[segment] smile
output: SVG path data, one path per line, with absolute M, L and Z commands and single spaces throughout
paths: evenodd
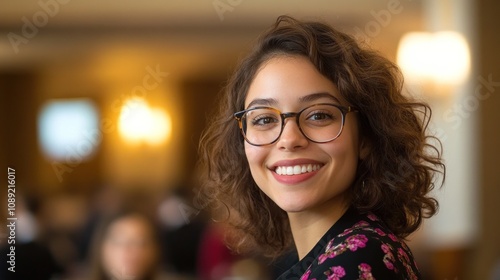
M 301 174 L 308 173 L 321 169 L 321 165 L 317 164 L 305 164 L 305 165 L 285 166 L 277 166 L 275 170 L 276 174 L 281 175 L 288 175 L 288 176 Z

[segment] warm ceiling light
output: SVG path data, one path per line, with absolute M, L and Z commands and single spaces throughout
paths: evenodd
M 159 144 L 170 137 L 171 132 L 171 126 L 172 128 L 171 120 L 168 114 L 164 111 L 160 109 L 151 109 L 151 126 L 148 132 L 148 136 L 145 140 L 151 144 Z
M 413 32 L 405 34 L 400 41 L 398 49 L 397 60 L 398 63 L 407 78 L 420 81 L 424 80 L 440 84 L 455 85 L 463 83 L 469 74 L 470 70 L 470 54 L 467 42 L 463 35 L 456 32 L 446 31 L 444 32 L 431 33 L 425 32 Z
M 160 144 L 165 141 L 170 137 L 172 124 L 169 115 L 163 110 L 156 108 L 151 108 L 144 99 L 135 98 L 126 101 L 122 107 L 119 118 L 119 132 L 125 140 L 132 143 L 145 142 L 153 145 Z

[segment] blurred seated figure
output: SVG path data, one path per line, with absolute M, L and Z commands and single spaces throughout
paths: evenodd
M 233 279 L 248 280 L 264 280 L 269 279 L 265 266 L 260 261 L 249 256 L 241 256 L 230 250 L 225 244 L 226 226 L 221 222 L 207 221 L 207 214 L 201 209 L 197 209 L 188 203 L 193 200 L 184 191 L 188 187 L 181 187 L 164 197 L 158 207 L 157 212 L 162 230 L 161 240 L 163 244 L 164 261 L 166 269 L 184 277 L 183 279 L 210 280 L 229 280 Z
M 17 210 L 16 214 L 17 218 L 15 225 L 15 240 L 9 240 L 10 242 L 0 242 L 0 279 L 5 280 L 24 280 L 29 279 L 46 280 L 53 279 L 62 273 L 62 269 L 56 261 L 52 253 L 46 245 L 39 240 L 39 201 L 34 198 L 25 197 L 18 192 L 18 197 Z M 11 245 L 13 245 L 15 250 L 11 250 Z M 12 254 L 15 259 L 10 259 Z
M 154 223 L 145 215 L 138 212 L 127 210 L 114 215 L 103 223 L 94 240 L 93 273 L 90 279 L 97 280 L 128 280 L 173 279 L 159 274 L 159 242 Z
M 206 226 L 205 219 L 201 213 L 191 209 L 187 202 L 186 195 L 180 190 L 164 197 L 158 206 L 157 213 L 159 221 L 161 225 L 161 233 L 162 249 L 164 256 L 164 265 L 168 270 L 187 277 L 196 278 L 197 272 L 197 264 L 199 256 L 199 249 L 202 236 Z
M 214 280 L 228 278 L 232 276 L 231 269 L 234 264 L 238 260 L 238 256 L 231 252 L 224 242 L 225 234 L 225 228 L 220 224 L 214 223 L 206 228 L 202 238 L 199 252 L 198 269 L 198 276 L 200 280 Z

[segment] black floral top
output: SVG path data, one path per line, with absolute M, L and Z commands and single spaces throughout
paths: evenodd
M 277 280 L 323 280 L 380 279 L 384 280 L 399 279 L 422 279 L 410 250 L 404 242 L 396 237 L 375 214 L 360 214 L 355 208 L 350 208 L 328 231 L 306 256 L 280 276 Z

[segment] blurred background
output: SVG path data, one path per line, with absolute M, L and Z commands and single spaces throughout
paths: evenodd
M 148 256 L 135 272 L 116 272 L 123 277 L 142 271 L 159 271 L 160 279 L 272 279 L 278 271 L 257 256 L 235 256 L 222 246 L 223 226 L 212 223 L 201 204 L 193 201 L 199 136 L 227 78 L 261 33 L 272 24 L 279 15 L 286 14 L 302 19 L 322 20 L 354 36 L 400 65 L 405 74 L 407 92 L 432 104 L 434 119 L 429 129 L 443 142 L 447 171 L 445 186 L 434 192 L 441 204 L 440 212 L 409 239 L 425 279 L 500 279 L 500 221 L 498 217 L 500 198 L 500 95 L 500 16 L 500 2 L 492 0 L 440 0 L 264 1 L 235 0 L 171 1 L 24 0 L 0 2 L 0 176 L 5 183 L 9 167 L 15 170 L 17 233 L 16 278 L 2 266 L 1 279 L 98 279 L 93 270 L 115 271 L 120 266 L 104 259 L 115 248 L 125 256 L 132 250 Z M 9 252 L 7 244 L 9 232 L 2 222 L 0 233 L 1 261 Z M 4 182 L 0 191 L 1 220 L 7 221 L 7 186 Z M 136 216 L 118 215 L 125 208 L 133 208 Z M 130 268 L 136 260 L 123 257 L 124 265 Z M 117 232 L 126 232 L 129 239 L 114 238 Z M 35 278 L 22 274 L 37 273 Z M 150 250 L 147 243 L 160 251 Z

